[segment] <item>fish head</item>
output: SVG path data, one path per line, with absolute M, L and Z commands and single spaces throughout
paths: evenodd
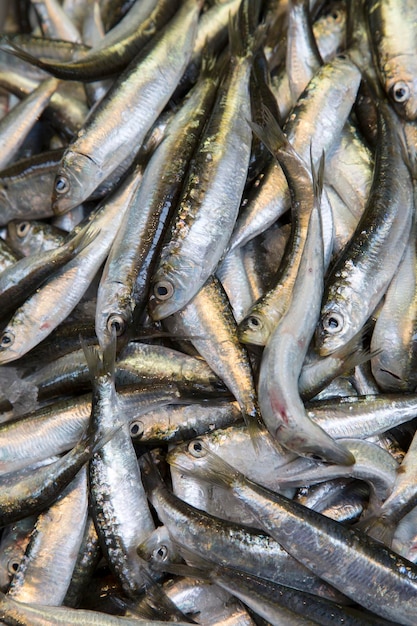
M 146 561 L 156 564 L 178 561 L 180 560 L 179 553 L 172 540 L 166 526 L 160 526 L 149 534 L 143 542 L 139 544 L 136 550 L 138 555 Z
M 1 551 L 0 556 L 0 589 L 5 592 L 9 586 L 11 581 L 19 567 L 24 555 L 24 548 L 18 543 L 10 545 Z
M 265 346 L 272 331 L 272 326 L 266 316 L 261 312 L 253 311 L 241 321 L 238 327 L 238 334 L 240 342 L 256 345 Z
M 52 195 L 52 209 L 56 215 L 60 215 L 80 205 L 84 200 L 88 198 L 101 182 L 100 169 L 98 165 L 89 157 L 80 153 L 67 151 L 64 156 L 56 173 Z
M 149 305 L 149 313 L 154 321 L 158 321 L 164 319 L 182 309 L 194 296 L 200 288 L 199 276 L 200 274 L 197 264 L 185 258 L 179 259 L 161 264 L 154 276 L 152 282 L 152 290 Z
M 401 55 L 390 60 L 384 67 L 383 71 L 385 90 L 389 97 L 397 113 L 404 119 L 411 121 L 417 119 L 417 64 L 413 58 L 411 59 L 405 55 Z
M 355 319 L 353 302 L 340 302 L 337 300 L 332 300 L 325 304 L 322 309 L 318 327 L 316 331 L 316 346 L 319 352 L 320 356 L 328 356 L 346 344 L 358 330 Z
M 18 359 L 22 355 L 18 339 L 16 336 L 16 330 L 10 325 L 3 329 L 0 335 L 0 364 L 4 364 L 12 361 Z
M 13 245 L 17 245 L 20 247 L 33 236 L 33 232 L 35 229 L 35 224 L 31 221 L 24 221 L 14 220 L 8 223 L 7 232 L 7 236 L 6 241 L 8 241 Z
M 297 435 L 293 435 L 289 438 L 285 439 L 285 444 L 282 440 L 284 446 L 301 456 L 319 462 L 327 463 L 345 466 L 351 466 L 355 461 L 353 454 L 344 446 L 331 438 L 324 431 L 320 432 L 318 429 L 314 429 L 314 438 L 304 434 L 300 431 Z

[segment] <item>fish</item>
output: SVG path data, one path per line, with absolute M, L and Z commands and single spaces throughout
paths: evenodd
M 168 461 L 182 471 L 196 475 L 207 481 L 227 488 L 237 495 L 256 516 L 261 527 L 272 536 L 294 557 L 326 581 L 369 610 L 386 619 L 412 626 L 416 614 L 417 590 L 417 569 L 413 564 L 366 535 L 336 522 L 293 501 L 259 486 L 245 478 L 242 474 L 207 449 L 197 439 L 186 444 L 181 451 L 168 455 Z M 375 581 L 373 585 L 368 584 L 369 580 Z
M 372 185 L 365 210 L 350 241 L 336 261 L 326 279 L 320 318 L 316 333 L 316 347 L 322 356 L 328 355 L 347 343 L 366 323 L 378 305 L 390 282 L 397 268 L 405 249 L 410 233 L 414 208 L 413 191 L 409 169 L 403 157 L 404 153 L 399 120 L 386 102 L 378 99 L 379 140 Z
M 379 79 L 384 90 L 398 114 L 406 120 L 417 119 L 417 95 L 416 62 L 412 51 L 415 47 L 417 39 L 416 18 L 416 7 L 407 0 L 396 2 L 389 0 L 376 1 L 368 0 L 366 4 L 366 14 L 370 37 L 372 51 L 376 59 L 376 65 Z
M 110 89 L 94 110 L 74 140 L 67 146 L 56 174 L 52 195 L 52 207 L 56 214 L 64 213 L 82 202 L 129 156 L 132 143 L 140 148 L 148 131 L 169 100 L 191 54 L 202 0 L 185 0 L 174 18 L 157 36 L 152 47 L 144 49 L 119 76 Z M 165 62 L 168 55 L 171 61 L 168 66 Z
M 262 32 L 253 33 L 252 14 L 258 7 L 258 3 L 249 4 L 245 1 L 237 15 L 230 23 L 230 60 L 226 63 L 212 111 L 191 163 L 167 241 L 163 247 L 152 281 L 152 298 L 148 304 L 152 318 L 156 321 L 163 319 L 182 309 L 198 292 L 213 272 L 224 253 L 236 220 L 245 183 L 249 163 L 251 142 L 249 82 L 254 51 L 261 43 Z M 235 173 L 233 180 L 228 176 L 232 163 Z

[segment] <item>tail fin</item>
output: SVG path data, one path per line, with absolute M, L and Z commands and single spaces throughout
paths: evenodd
M 116 353 L 116 332 L 113 330 L 111 339 L 102 352 L 96 346 L 88 346 L 80 335 L 80 342 L 84 352 L 85 357 L 89 370 L 90 377 L 93 384 L 100 377 L 106 376 L 112 380 L 114 385 Z
M 259 137 L 269 150 L 274 157 L 276 158 L 279 151 L 283 149 L 290 152 L 295 152 L 293 148 L 280 126 L 276 118 L 267 106 L 263 106 L 263 116 L 264 122 L 262 126 L 248 120 L 249 123 L 254 133 Z
M 262 25 L 258 26 L 261 4 L 261 0 L 242 0 L 236 15 L 229 17 L 229 32 L 230 52 L 233 57 L 246 57 L 252 55 L 263 43 L 265 36 L 265 29 Z

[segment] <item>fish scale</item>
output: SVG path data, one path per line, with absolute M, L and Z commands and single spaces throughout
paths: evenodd
M 137 542 L 143 546 L 155 536 L 153 530 L 155 523 L 160 531 L 164 521 L 168 527 L 145 556 L 159 567 L 174 567 L 168 582 L 161 588 L 160 603 L 168 620 L 186 620 L 163 599 L 164 589 L 188 618 L 208 626 L 217 624 L 253 624 L 260 614 L 274 624 L 417 624 L 417 607 L 414 605 L 416 566 L 364 535 L 363 528 L 415 559 L 415 508 L 405 515 L 414 502 L 401 499 L 403 482 L 413 466 L 413 445 L 406 461 L 399 465 L 416 428 L 415 395 L 401 391 L 413 384 L 407 373 L 396 394 L 381 393 L 367 362 L 371 357 L 375 367 L 383 355 L 374 348 L 369 352 L 377 310 L 367 314 L 368 324 L 359 323 L 351 340 L 326 360 L 315 353 L 314 345 L 308 345 L 312 327 L 319 323 L 316 303 L 321 291 L 310 280 L 310 264 L 291 291 L 293 312 L 283 330 L 292 340 L 285 344 L 283 335 L 281 369 L 267 371 L 274 406 L 288 423 L 296 396 L 298 410 L 326 435 L 325 446 L 306 438 L 305 426 L 298 424 L 290 439 L 274 440 L 261 423 L 255 438 L 242 420 L 242 411 L 256 416 L 258 400 L 267 416 L 265 385 L 262 383 L 271 349 L 247 345 L 242 352 L 226 296 L 222 295 L 222 307 L 214 305 L 213 275 L 228 248 L 237 244 L 238 229 L 251 210 L 248 198 L 265 186 L 259 182 L 269 176 L 256 141 L 249 158 L 251 140 L 247 120 L 252 116 L 261 127 L 265 121 L 262 110 L 250 113 L 249 90 L 262 90 L 258 79 L 249 81 L 250 60 L 246 59 L 240 68 L 236 58 L 229 67 L 227 41 L 228 12 L 235 14 L 241 2 L 229 0 L 220 3 L 206 3 L 198 19 L 199 3 L 187 0 L 162 31 L 162 20 L 149 29 L 150 49 L 155 52 L 161 40 L 177 24 L 171 50 L 158 64 L 158 81 L 145 81 L 141 113 L 159 122 L 182 109 L 183 98 L 201 73 L 201 50 L 212 46 L 211 55 L 218 56 L 218 74 L 221 66 L 238 73 L 245 88 L 241 93 L 239 81 L 228 85 L 224 78 L 219 103 L 224 108 L 240 94 L 243 104 L 224 117 L 224 134 L 237 128 L 230 159 L 222 141 L 211 143 L 208 125 L 199 167 L 178 175 L 178 187 L 185 186 L 188 174 L 193 183 L 188 192 L 190 212 L 179 212 L 178 229 L 185 238 L 172 245 L 175 256 L 187 244 L 191 251 L 183 274 L 184 295 L 175 316 L 183 319 L 197 310 L 201 323 L 191 330 L 169 318 L 163 325 L 155 321 L 163 309 L 142 306 L 128 319 L 124 333 L 117 339 L 115 402 L 105 406 L 94 393 L 94 411 L 106 410 L 110 433 L 95 456 L 107 463 L 107 476 L 94 470 L 90 463 L 90 496 L 101 492 L 105 498 L 90 498 L 100 504 L 95 514 L 96 526 L 102 524 L 101 543 L 107 545 L 104 558 L 98 564 L 97 535 L 86 534 L 65 602 L 76 608 L 46 606 L 35 603 L 52 594 L 52 584 L 41 580 L 42 598 L 35 593 L 27 603 L 15 601 L 11 594 L 0 594 L 0 619 L 5 624 L 49 625 L 159 623 L 160 611 L 154 612 L 156 582 L 141 596 L 135 610 L 144 611 L 146 621 L 141 623 L 123 595 L 137 596 L 145 581 L 143 554 L 136 555 Z M 88 247 L 90 274 L 82 278 L 75 268 L 85 262 L 85 251 L 74 250 L 74 258 L 38 286 L 35 295 L 23 294 L 27 308 L 35 298 L 42 309 L 40 324 L 31 326 L 28 318 L 14 314 L 0 332 L 1 443 L 1 495 L 20 477 L 26 486 L 38 476 L 53 482 L 53 471 L 81 447 L 76 444 L 91 415 L 91 395 L 84 395 L 85 363 L 79 355 L 79 333 L 96 344 L 93 321 L 106 311 L 97 299 L 98 283 L 111 245 L 100 250 L 100 239 L 114 240 L 124 212 L 110 193 L 124 195 L 129 184 L 136 185 L 163 132 L 140 156 L 142 170 L 124 179 L 141 141 L 133 133 L 136 124 L 122 87 L 125 77 L 134 75 L 120 65 L 120 75 L 100 86 L 101 94 L 111 89 L 95 107 L 86 96 L 81 76 L 68 84 L 62 80 L 41 120 L 1 176 L 0 218 L 4 236 L 7 227 L 14 238 L 31 237 L 33 219 L 55 222 L 50 198 L 55 179 L 59 189 L 65 181 L 59 168 L 60 157 L 88 136 L 89 130 L 96 124 L 98 142 L 79 156 L 92 169 L 98 163 L 112 169 L 117 153 L 128 155 L 107 180 L 92 192 L 98 181 L 84 171 L 82 207 L 75 197 L 63 229 L 70 230 L 82 214 L 88 220 L 69 234 L 60 233 L 66 243 L 87 224 L 93 229 L 99 198 L 114 205 L 108 222 L 103 217 L 98 234 Z M 326 68 L 344 65 L 348 77 L 346 90 L 332 102 L 329 93 L 336 87 L 332 77 L 326 95 L 306 124 L 309 126 L 308 138 L 297 120 L 297 110 L 304 115 L 306 100 L 302 96 L 292 113 L 285 110 L 296 94 L 285 93 L 289 83 L 282 79 L 278 104 L 289 138 L 305 159 L 309 158 L 311 130 L 316 139 L 311 146 L 318 159 L 325 147 L 325 180 L 330 181 L 328 204 L 335 217 L 337 241 L 331 267 L 336 263 L 336 255 L 349 243 L 362 206 L 355 204 L 356 184 L 368 175 L 358 169 L 351 187 L 341 188 L 342 179 L 346 179 L 344 167 L 352 159 L 344 138 L 331 153 L 324 136 L 330 130 L 340 137 L 347 118 L 350 118 L 360 76 L 358 66 L 369 76 L 372 53 L 377 65 L 374 78 L 380 80 L 382 90 L 388 85 L 379 61 L 382 53 L 391 61 L 396 58 L 395 93 L 389 88 L 387 111 L 398 124 L 391 107 L 407 119 L 407 152 L 403 141 L 393 141 L 395 159 L 391 167 L 397 199 L 411 195 L 408 169 L 415 170 L 414 96 L 402 103 L 404 84 L 413 92 L 416 77 L 403 74 L 402 52 L 415 38 L 415 5 L 406 0 L 361 0 L 349 4 L 347 29 L 343 26 L 345 7 L 341 2 L 313 3 L 313 30 L 320 52 L 326 36 L 335 36 Z M 272 285 L 282 254 L 277 251 L 296 215 L 285 214 L 261 235 L 244 244 L 234 254 L 234 266 L 229 257 L 217 273 L 224 281 L 239 317 Z M 19 15 L 10 8 L 4 25 L 5 36 L 0 38 L 2 78 L 12 91 L 23 85 L 28 92 L 46 78 L 36 67 L 35 71 L 10 53 L 20 48 L 53 64 L 76 66 L 88 48 L 34 36 L 33 13 L 24 14 L 24 4 L 19 2 Z M 244 481 L 234 488 L 234 497 L 218 485 L 222 480 L 227 483 L 235 477 L 234 468 L 212 473 L 214 487 L 201 481 L 210 474 L 210 467 L 190 477 L 185 469 L 171 468 L 165 461 L 179 460 L 182 454 L 193 455 L 193 465 L 204 461 L 204 446 L 269 488 L 279 489 L 279 473 L 289 472 L 292 466 L 306 468 L 300 493 L 315 492 L 313 497 L 295 503 L 294 487 L 285 491 L 286 498 L 250 484 L 252 499 L 249 513 L 248 492 L 243 490 Z M 258 23 L 266 20 L 267 35 L 254 43 L 262 47 L 270 70 L 281 77 L 292 68 L 291 47 L 281 38 L 286 33 L 287 3 L 264 1 L 258 17 L 255 2 L 243 0 L 240 13 L 245 13 L 250 32 L 256 32 Z M 148 480 L 146 491 L 155 506 L 144 534 L 138 532 L 137 509 L 149 510 L 142 490 L 140 506 L 136 497 L 140 476 L 137 461 L 150 449 L 165 479 L 155 488 Z M 360 459 L 346 469 L 350 476 L 366 477 L 369 489 L 352 477 L 346 489 L 340 488 L 344 479 L 328 480 L 347 468 L 297 457 L 297 452 L 287 450 L 280 443 L 289 443 L 298 452 L 325 457 L 329 441 L 340 451 L 362 449 Z M 273 580 L 278 573 L 286 575 L 286 584 L 296 583 L 300 594 L 299 614 L 283 613 L 278 617 L 276 601 L 284 591 L 230 569 L 230 566 Z M 153 265 L 148 255 L 134 285 L 144 304 L 171 289 L 166 275 L 152 280 Z M 74 17 L 79 33 L 100 6 L 103 21 L 109 25 L 114 19 L 104 1 L 64 0 L 67 14 Z M 106 63 L 107 41 L 117 41 L 120 33 L 130 29 L 146 3 L 123 1 L 121 26 L 112 29 L 95 49 L 104 51 L 98 63 L 111 74 L 110 64 Z M 398 241 L 385 243 L 386 257 L 380 259 L 358 295 L 364 304 L 377 281 L 377 270 L 385 268 L 406 241 L 407 219 L 404 209 L 404 232 L 398 232 Z M 57 484 L 40 505 L 42 511 L 30 506 L 34 493 L 14 504 L 18 518 L 31 512 L 41 515 L 41 520 L 53 515 L 47 508 L 64 490 Z M 128 389 L 122 389 L 123 356 L 138 353 L 145 380 Z M 9 572 L 1 577 L 6 592 L 10 573 L 26 564 L 21 563 L 22 547 L 16 538 L 16 550 L 0 545 L 0 562 Z M 63 386 L 54 388 L 56 396 L 47 400 L 42 387 L 55 377 L 55 367 L 72 362 Z M 230 238 L 230 224 L 236 221 L 225 214 L 228 196 L 244 195 L 237 228 Z M 143 340 L 153 364 L 163 351 L 167 384 L 161 385 L 142 355 Z M 308 595 L 315 583 L 333 604 L 320 604 L 321 617 L 314 617 Z M 217 167 L 225 194 L 217 215 L 209 201 Z M 199 202 L 207 202 L 209 220 L 199 225 L 196 244 L 189 237 Z M 356 266 L 370 261 L 373 254 L 363 245 L 342 276 L 351 279 Z M 147 227 L 127 226 L 128 236 L 119 235 L 130 253 L 129 238 L 135 241 L 147 236 Z M 378 465 L 369 461 L 366 450 L 383 447 L 374 458 L 386 459 L 388 470 L 381 483 Z M 291 363 L 295 351 L 302 352 L 291 386 L 282 382 L 288 373 L 282 363 Z M 191 576 L 200 576 L 213 582 L 184 601 L 185 589 L 196 587 Z M 72 574 L 60 565 L 49 567 L 49 576 L 66 585 Z M 22 469 L 46 456 L 66 454 L 47 468 Z M 62 533 L 74 533 L 82 528 L 63 530 L 58 521 L 54 523 L 54 537 L 61 543 L 71 544 Z M 216 260 L 205 258 L 203 251 L 213 238 L 220 245 Z M 191 268 L 210 262 L 199 285 L 195 286 Z M 188 357 L 182 372 L 172 362 L 173 348 Z M 323 71 L 313 67 L 312 93 L 317 96 Z M 178 562 L 178 536 L 188 566 L 170 563 L 172 550 Z M 160 219 L 154 226 L 166 244 L 174 229 L 165 229 Z M 403 331 L 401 338 L 408 355 L 413 355 L 413 338 Z M 355 142 L 365 150 L 363 162 L 373 164 L 361 135 L 355 133 Z M 353 119 L 361 118 L 361 128 L 372 124 L 356 104 Z M 183 503 L 178 496 L 192 497 L 194 506 L 220 514 L 216 517 Z M 65 97 L 78 103 L 76 117 L 65 111 Z M 380 532 L 386 521 L 384 515 L 395 521 L 389 538 Z M 277 505 L 291 514 L 277 528 Z M 154 177 L 161 178 L 173 168 L 164 167 L 165 154 Z M 406 293 L 398 313 L 400 327 L 409 301 Z M 372 343 L 381 345 L 382 313 Z M 77 164 L 68 160 L 68 176 L 80 176 Z M 115 565 L 115 554 L 124 544 L 126 560 Z M 66 211 L 64 193 L 54 207 L 57 213 Z M 390 493 L 379 509 L 369 494 L 377 493 L 379 499 Z M 117 529 L 114 520 L 121 509 L 127 517 Z M 253 621 L 236 596 L 252 605 Z M 154 242 L 151 250 L 157 263 L 164 259 Z M 401 448 L 399 456 L 387 442 L 396 438 Z M 6 249 L 3 256 L 8 267 L 16 262 Z M 156 106 L 160 87 L 170 94 Z M 366 136 L 381 151 L 381 137 Z M 282 550 L 279 540 L 287 551 L 305 563 L 297 566 L 292 556 Z M 321 210 L 323 226 L 329 228 L 330 218 Z M 250 519 L 257 529 L 244 528 L 243 519 Z M 308 481 L 325 480 L 322 491 Z M 383 11 L 397 11 L 389 24 Z M 391 356 L 400 363 L 406 358 L 401 351 Z M 413 73 L 415 49 L 406 67 Z M 113 17 L 119 11 L 119 0 L 112 2 Z M 182 585 L 182 600 L 171 590 Z M 372 26 L 369 39 L 364 36 L 367 21 Z M 5 94 L 6 111 L 15 100 Z M 325 511 L 328 517 L 311 512 L 309 507 Z M 193 562 L 188 553 L 193 550 L 201 559 Z M 36 265 L 30 254 L 22 265 Z M 342 437 L 361 437 L 361 445 Z M 208 586 L 219 602 L 215 605 L 207 591 Z M 240 38 L 248 42 L 246 29 L 240 29 Z M 216 580 L 230 587 L 228 592 L 217 586 Z M 122 413 L 125 422 L 113 433 Z M 150 572 L 154 579 L 162 577 L 160 570 Z M 23 405 L 29 413 L 16 418 Z M 4 516 L 3 523 L 15 519 L 11 513 Z M 403 37 L 397 37 L 399 16 Z M 358 519 L 361 531 L 350 528 Z M 307 238 L 318 233 L 307 227 Z M 329 121 L 339 105 L 344 109 Z M 337 49 L 345 58 L 333 59 Z M 169 134 L 162 142 L 162 147 L 173 138 Z M 236 38 L 231 48 L 243 46 Z M 375 394 L 361 398 L 355 392 Z M 226 324 L 231 330 L 228 335 L 222 334 Z M 90 459 L 91 449 L 79 463 Z M 238 267 L 244 281 L 231 268 Z M 201 114 L 207 124 L 211 114 Z M 325 119 L 317 132 L 320 115 Z M 175 59 L 176 76 L 170 70 Z M 369 229 L 377 227 L 373 216 Z M 27 520 L 33 527 L 36 515 Z M 176 3 L 167 3 L 174 13 Z M 328 281 L 332 270 L 324 270 Z M 31 394 L 39 386 L 37 399 Z M 229 352 L 230 340 L 237 341 Z M 388 286 L 381 288 L 382 299 Z M 112 133 L 112 140 L 107 144 L 107 136 Z

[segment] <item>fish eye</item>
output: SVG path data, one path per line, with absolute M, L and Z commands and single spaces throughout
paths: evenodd
M 70 185 L 69 186 L 69 181 L 65 176 L 61 175 L 56 178 L 55 183 L 55 189 L 56 193 L 60 194 L 64 194 L 68 192 Z
M 10 347 L 13 343 L 15 338 L 13 333 L 9 331 L 4 331 L 6 332 L 3 332 L 0 338 L 0 348 L 4 348 L 5 349 Z
M 410 89 L 408 85 L 403 81 L 399 81 L 394 84 L 391 90 L 392 96 L 395 102 L 400 103 L 406 102 L 410 96 Z
M 20 564 L 15 558 L 11 558 L 8 562 L 7 565 L 7 569 L 10 575 L 14 575 L 18 569 Z
M 134 420 L 130 425 L 130 435 L 133 437 L 137 438 L 142 436 L 144 432 L 144 426 L 143 422 L 139 420 Z
M 323 319 L 322 323 L 323 329 L 327 332 L 331 334 L 337 334 L 342 330 L 343 326 L 343 317 L 341 314 L 334 312 L 329 312 Z
M 22 238 L 26 236 L 29 232 L 31 227 L 31 223 L 27 221 L 23 221 L 16 225 L 16 233 L 18 237 Z
M 247 318 L 247 325 L 249 329 L 254 330 L 260 330 L 263 326 L 262 322 L 259 317 L 253 315 Z
M 190 454 L 196 458 L 200 458 L 205 456 L 206 454 L 207 453 L 202 444 L 199 440 L 195 440 L 195 441 L 190 442 L 188 446 L 188 450 Z
M 110 334 L 114 331 L 117 336 L 121 336 L 124 332 L 126 328 L 125 321 L 121 315 L 116 314 L 114 315 L 110 315 L 107 320 L 107 329 Z
M 160 561 L 164 561 L 167 559 L 169 552 L 168 547 L 165 545 L 160 545 L 159 547 L 155 549 L 152 555 L 152 557 L 156 560 Z
M 157 299 L 162 300 L 166 300 L 172 297 L 174 291 L 174 287 L 170 281 L 166 280 L 163 280 L 156 283 L 154 287 L 154 294 Z
M 320 455 L 313 453 L 314 454 L 310 454 L 309 457 L 310 458 L 313 460 L 317 461 L 321 461 L 320 462 L 324 460 Z

